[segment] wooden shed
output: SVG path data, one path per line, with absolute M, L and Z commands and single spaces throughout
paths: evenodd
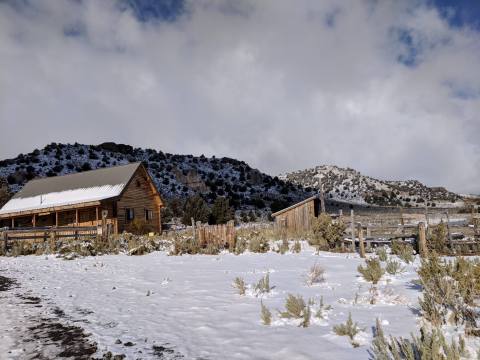
M 315 195 L 300 202 L 277 212 L 273 213 L 271 217 L 274 217 L 276 227 L 286 228 L 289 231 L 299 232 L 311 229 L 311 220 L 319 215 L 321 207 L 320 196 Z
M 143 226 L 146 231 L 161 232 L 161 210 L 163 202 L 159 193 L 149 174 L 141 163 L 131 163 L 131 164 L 48 178 L 36 179 L 29 182 L 0 209 L 0 227 L 16 228 L 47 227 L 100 226 L 103 214 L 115 233 L 130 230 L 134 222 Z

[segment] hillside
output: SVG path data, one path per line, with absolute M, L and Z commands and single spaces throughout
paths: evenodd
M 433 207 L 458 207 L 464 205 L 462 197 L 441 187 L 428 187 L 416 180 L 398 181 L 390 181 L 380 180 L 363 175 L 359 172 L 349 168 L 342 168 L 335 166 L 324 165 L 290 173 L 280 176 L 281 179 L 303 186 L 309 191 L 319 188 L 322 183 L 327 199 L 335 200 L 358 204 L 388 206 L 422 207 L 426 205 Z
M 7 180 L 9 190 L 15 194 L 28 180 L 38 177 L 50 177 L 140 161 L 144 163 L 163 197 L 168 200 L 175 198 L 184 199 L 195 194 L 200 194 L 208 203 L 212 203 L 217 196 L 227 196 L 235 209 L 277 210 L 311 195 L 299 185 L 291 184 L 263 173 L 242 161 L 224 157 L 222 158 L 186 155 L 175 155 L 151 149 L 134 148 L 128 145 L 108 143 L 98 145 L 62 144 L 53 143 L 40 150 L 37 149 L 28 154 L 21 154 L 15 158 L 0 161 L 0 178 Z

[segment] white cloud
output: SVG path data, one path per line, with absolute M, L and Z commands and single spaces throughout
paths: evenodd
M 28 151 L 52 141 L 94 143 L 110 140 L 172 152 L 237 157 L 271 174 L 327 163 L 353 167 L 365 173 L 384 178 L 417 178 L 431 185 L 444 185 L 459 192 L 480 192 L 479 112 L 480 108 L 479 33 L 465 28 L 451 29 L 435 9 L 419 2 L 375 1 L 296 1 L 294 7 L 290 1 L 193 1 L 187 5 L 188 12 L 173 22 L 141 23 L 129 12 L 121 12 L 113 1 L 34 1 L 34 6 L 18 11 L 0 2 L 0 154 L 5 157 Z M 414 54 L 417 66 L 407 67 L 397 60 L 408 59 Z M 400 41 L 408 33 L 410 44 Z

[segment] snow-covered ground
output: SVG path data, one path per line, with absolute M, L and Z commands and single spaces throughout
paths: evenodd
M 412 282 L 417 276 L 415 270 L 419 263 L 404 265 L 406 270 L 402 275 L 384 276 L 378 287 L 379 294 L 375 305 L 370 305 L 370 285 L 360 278 L 356 269 L 364 261 L 354 254 L 315 253 L 308 248 L 297 254 L 289 253 L 282 255 L 276 253 L 235 255 L 226 253 L 215 256 L 171 256 L 161 251 L 142 256 L 111 255 L 85 258 L 68 261 L 49 256 L 30 256 L 14 258 L 0 258 L 0 275 L 16 280 L 21 288 L 65 312 L 64 320 L 77 323 L 98 343 L 98 355 L 108 350 L 118 354 L 126 354 L 128 358 L 155 358 L 153 348 L 164 349 L 163 358 L 211 359 L 367 359 L 375 318 L 381 318 L 386 334 L 407 336 L 418 326 L 417 299 L 422 293 Z M 277 310 L 283 310 L 287 293 L 315 299 L 318 305 L 320 297 L 332 308 L 324 320 L 313 321 L 309 328 L 299 328 L 292 322 L 280 320 Z M 8 331 L 21 315 L 22 307 L 7 305 L 8 297 L 0 297 L 0 347 L 4 352 L 16 344 L 15 333 Z M 240 296 L 231 285 L 235 277 L 243 277 L 248 284 L 256 283 L 267 271 L 270 275 L 270 285 L 275 287 L 271 293 L 261 299 L 248 291 L 246 296 Z M 346 321 L 349 312 L 364 330 L 357 339 L 361 346 L 354 349 L 347 338 L 335 335 L 332 326 Z M 315 286 L 307 286 L 305 277 L 310 267 L 317 263 L 325 269 L 325 281 Z M 260 301 L 271 310 L 273 317 L 272 326 L 264 326 L 260 320 Z M 134 346 L 125 346 L 130 341 Z

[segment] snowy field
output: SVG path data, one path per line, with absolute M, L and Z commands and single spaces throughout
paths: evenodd
M 45 306 L 27 311 L 46 311 L 59 308 L 64 314 L 61 320 L 81 326 L 98 345 L 97 356 L 108 350 L 118 354 L 126 354 L 128 358 L 159 358 L 212 359 L 367 359 L 376 318 L 380 318 L 386 334 L 407 336 L 418 327 L 417 300 L 421 293 L 419 289 L 412 281 L 418 277 L 415 270 L 419 263 L 405 265 L 405 273 L 396 276 L 384 275 L 378 286 L 378 297 L 376 305 L 370 305 L 370 284 L 359 277 L 357 266 L 365 262 L 354 254 L 316 253 L 308 248 L 297 254 L 289 253 L 282 255 L 276 253 L 235 255 L 226 252 L 216 256 L 198 255 L 171 256 L 161 251 L 142 256 L 111 255 L 85 258 L 68 261 L 50 256 L 30 256 L 14 258 L 0 258 L 0 275 L 17 280 L 19 289 L 0 295 L 0 353 L 12 358 L 21 353 L 21 326 L 12 331 L 26 310 L 15 303 L 12 293 L 20 291 L 41 299 Z M 322 320 L 316 318 L 308 328 L 299 328 L 294 320 L 280 319 L 277 310 L 283 310 L 287 293 L 315 299 L 317 304 L 322 296 L 325 303 L 333 307 Z M 266 272 L 270 272 L 270 284 L 276 288 L 261 299 L 248 290 L 246 296 L 240 296 L 232 285 L 234 277 L 243 277 L 248 284 L 255 284 Z M 354 349 L 348 338 L 335 335 L 332 326 L 346 321 L 349 312 L 364 330 L 355 339 L 362 345 Z M 317 263 L 325 269 L 325 282 L 307 287 L 305 277 L 310 267 Z M 273 317 L 271 326 L 262 325 L 260 318 L 260 301 L 271 310 Z

